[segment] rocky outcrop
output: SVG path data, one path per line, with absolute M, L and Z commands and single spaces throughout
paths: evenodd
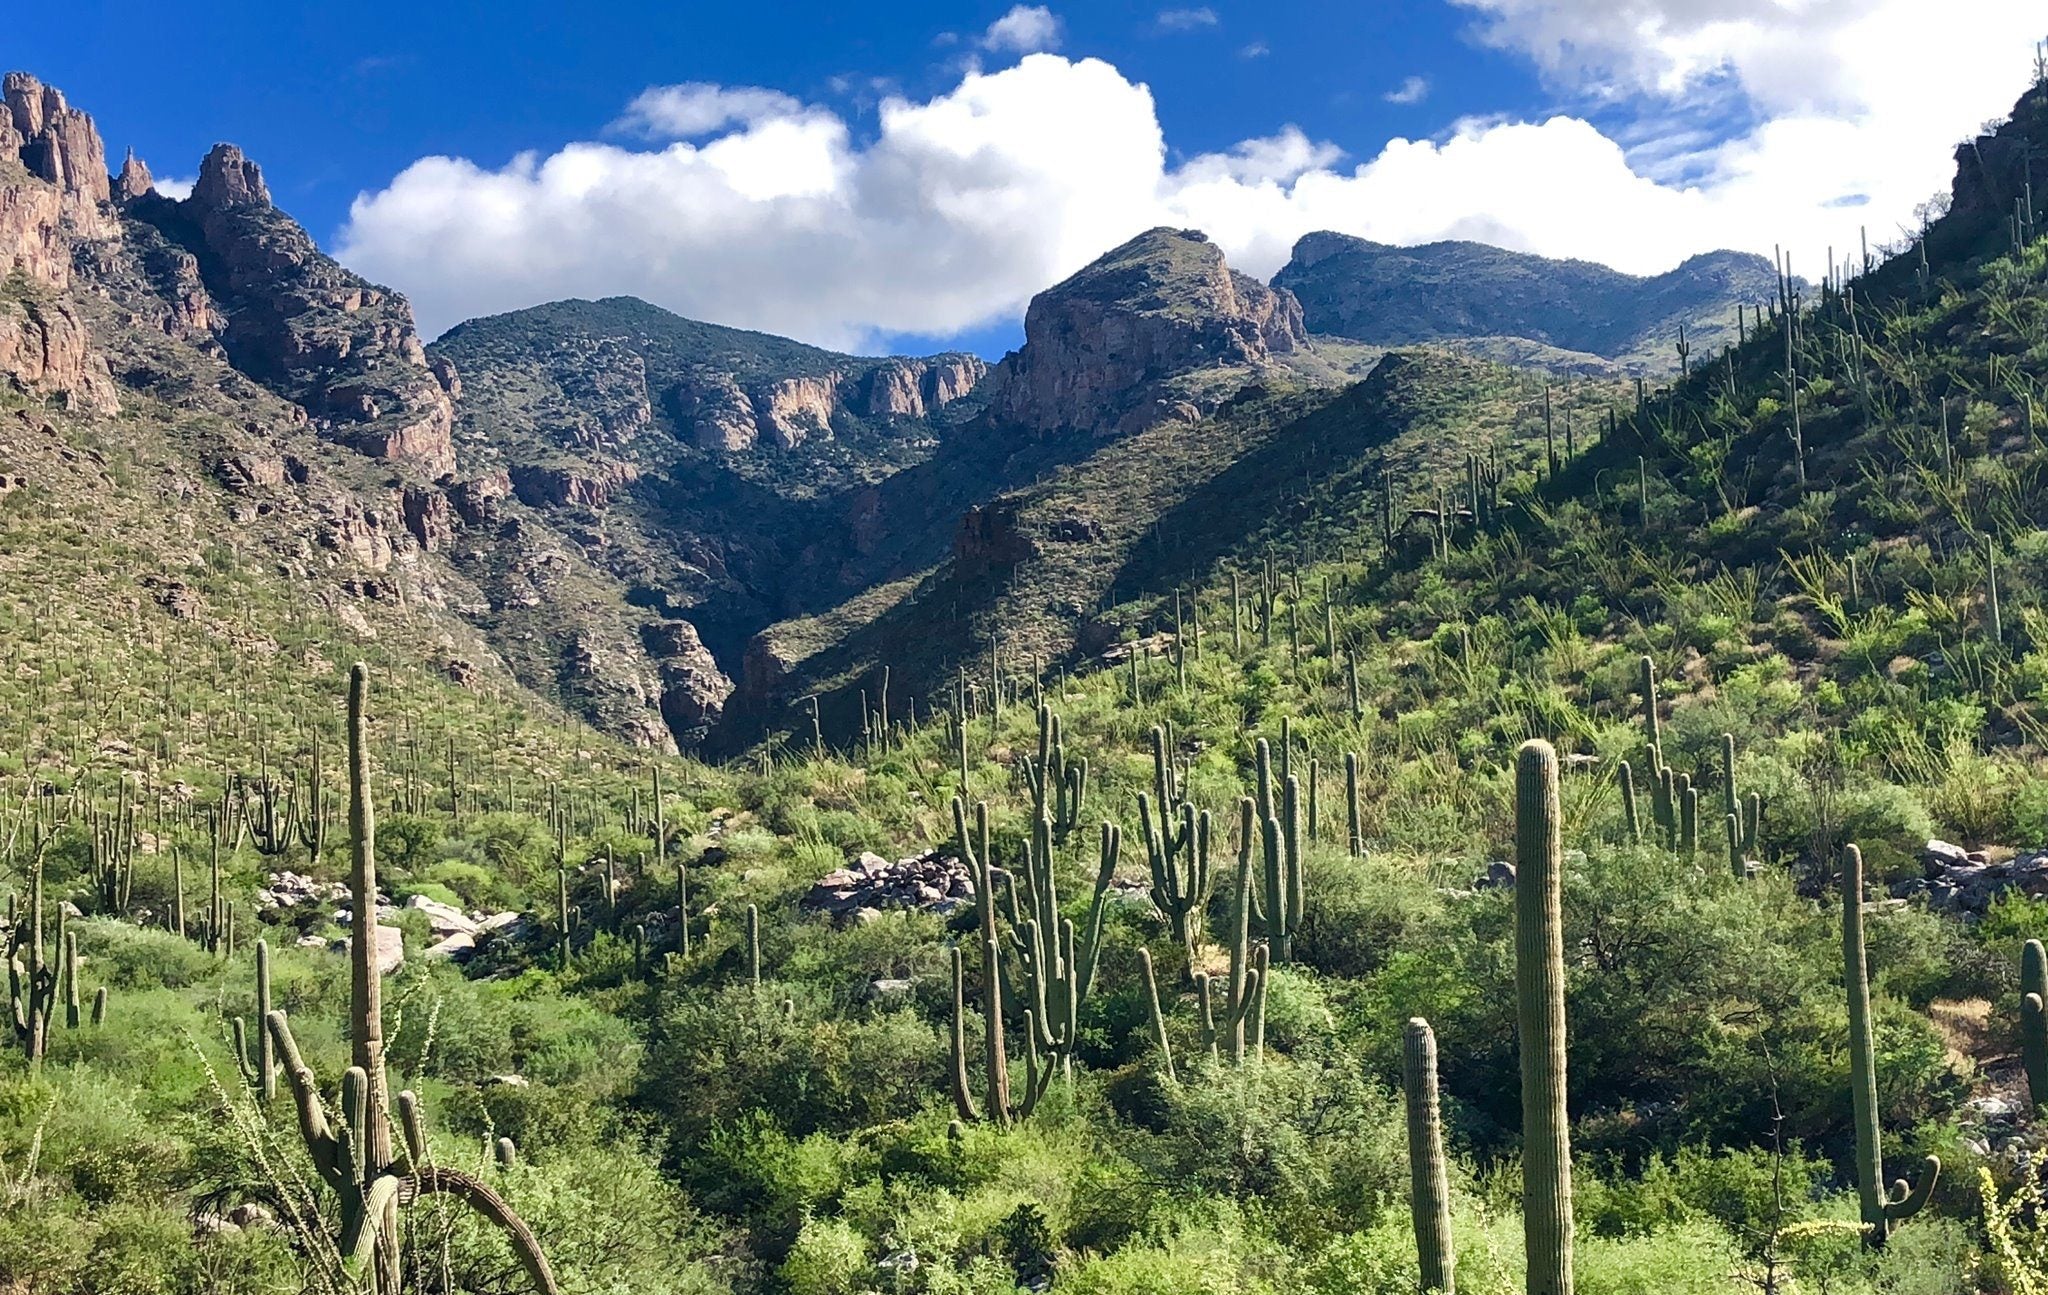
M 1038 546 L 1021 529 L 1019 500 L 1004 497 L 981 506 L 970 507 L 961 517 L 953 544 L 953 554 L 957 567 L 977 571 L 1018 565 L 1038 555 Z
M 936 357 L 926 362 L 920 384 L 921 394 L 927 411 L 936 411 L 970 394 L 987 372 L 987 365 L 977 355 L 955 354 Z
M 147 165 L 137 158 L 132 149 L 127 152 L 122 168 L 113 183 L 112 200 L 124 205 L 141 199 L 154 193 L 153 177 Z
M 4 96 L 5 135 L 0 137 L 0 155 L 17 158 L 30 175 L 56 188 L 64 214 L 78 235 L 93 239 L 118 234 L 118 223 L 105 207 L 112 196 L 103 143 L 89 115 L 68 105 L 60 91 L 23 72 L 9 72 L 0 83 L 0 96 Z
M 69 409 L 96 413 L 115 413 L 121 405 L 105 359 L 92 350 L 87 326 L 69 304 L 57 299 L 33 295 L 0 302 L 0 373 L 28 392 L 61 396 Z
M 425 551 L 432 552 L 444 547 L 453 538 L 454 526 L 450 501 L 447 495 L 440 490 L 422 487 L 407 487 L 400 492 L 400 515 L 406 528 Z
M 838 405 L 838 391 L 841 375 L 831 374 L 785 378 L 756 389 L 752 397 L 760 433 L 782 448 L 792 449 L 813 437 L 830 437 L 833 414 Z
M 618 489 L 637 480 L 640 474 L 637 467 L 622 462 L 572 465 L 515 465 L 508 473 L 512 489 L 522 502 L 534 507 L 558 507 L 571 506 L 601 509 L 607 506 Z
M 1924 898 L 1931 909 L 1973 920 L 1985 914 L 1995 901 L 2011 892 L 2038 899 L 2048 897 L 2048 851 L 2023 852 L 2005 861 L 1993 862 L 1986 854 L 1937 839 L 1929 839 L 1922 853 L 1922 876 L 1895 882 L 1890 889 L 1894 898 Z
M 448 497 L 458 516 L 468 525 L 485 525 L 497 522 L 502 516 L 501 501 L 514 493 L 509 473 L 501 469 L 479 477 L 455 483 L 448 488 Z
M 1299 306 L 1291 296 L 1229 269 L 1218 249 L 1197 231 L 1155 229 L 1112 251 L 1061 284 L 1035 297 L 1026 314 L 1024 347 L 1007 357 L 988 378 L 989 412 L 996 421 L 1043 433 L 1074 431 L 1129 433 L 1173 416 L 1196 395 L 1215 403 L 1231 392 L 1214 383 L 1196 383 L 1184 394 L 1162 390 L 1169 380 L 1198 372 L 1258 367 L 1307 344 Z
M 857 397 L 856 411 L 866 417 L 922 417 L 926 413 L 921 368 L 914 362 L 893 358 L 876 365 L 863 379 Z
M 306 409 L 320 432 L 369 456 L 409 465 L 431 480 L 454 472 L 451 378 L 430 371 L 405 298 L 367 283 L 324 255 L 301 227 L 273 206 L 260 167 L 231 144 L 219 144 L 206 155 L 190 198 L 176 203 L 152 199 L 133 201 L 126 210 L 195 256 L 202 281 L 217 313 L 219 337 L 236 367 Z
M 245 155 L 239 147 L 229 143 L 219 143 L 212 148 L 202 162 L 200 173 L 189 198 L 203 210 L 217 212 L 240 206 L 271 207 L 271 197 L 259 166 Z
M 656 663 L 661 679 L 660 711 L 679 744 L 697 742 L 722 716 L 725 704 L 734 691 L 734 683 L 723 673 L 691 623 L 678 619 L 658 621 L 644 632 L 648 654 Z
M 22 273 L 33 283 L 60 290 L 70 285 L 71 259 L 68 242 L 62 231 L 62 197 L 53 187 L 24 178 L 19 182 L 11 182 L 0 170 L 0 276 Z
M 867 922 L 886 910 L 921 910 L 947 917 L 974 904 L 975 886 L 970 868 L 956 855 L 934 852 L 893 861 L 865 851 L 847 866 L 821 877 L 801 899 L 800 908 L 824 914 L 839 922 Z
M 673 415 L 678 425 L 698 448 L 717 451 L 737 452 L 752 448 L 759 436 L 759 421 L 751 400 L 730 374 L 710 372 L 677 384 L 671 396 Z

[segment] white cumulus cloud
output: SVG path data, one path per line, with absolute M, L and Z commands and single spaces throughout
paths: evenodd
M 779 91 L 758 87 L 725 87 L 710 83 L 692 82 L 647 88 L 629 104 L 625 113 L 613 125 L 613 129 L 653 139 L 684 139 L 711 133 L 734 123 L 746 123 L 798 114 L 802 106 L 796 98 Z
M 1018 4 L 1009 10 L 986 29 L 981 42 L 984 48 L 994 51 L 1026 54 L 1058 49 L 1061 35 L 1061 22 L 1047 6 Z
M 858 350 L 901 334 L 948 335 L 1018 317 L 1030 296 L 1132 234 L 1159 223 L 1206 229 L 1240 269 L 1269 276 L 1302 233 L 1329 228 L 1397 244 L 1461 237 L 1653 274 L 1701 250 L 1792 248 L 1798 269 L 1817 275 L 1828 244 L 1845 256 L 1866 224 L 1875 243 L 1894 237 L 1919 203 L 1948 180 L 1954 143 L 2006 108 L 2028 79 L 2035 0 L 1951 0 L 1939 25 L 1902 0 L 1832 5 L 1833 26 L 1772 0 L 1709 0 L 1703 14 L 1684 0 L 1627 0 L 1611 23 L 1596 0 L 1470 0 L 1491 39 L 1534 57 L 1560 84 L 1597 101 L 1600 124 L 1567 110 L 1532 120 L 1466 119 L 1431 137 L 1348 150 L 1287 125 L 1184 160 L 1168 148 L 1151 91 L 1104 61 L 1034 53 L 997 72 L 967 69 L 956 87 L 929 99 L 883 98 L 871 129 L 855 130 L 841 114 L 764 91 L 698 86 L 656 88 L 626 113 L 653 143 L 580 142 L 492 167 L 455 157 L 425 157 L 355 202 L 337 250 L 351 267 L 409 292 L 430 335 L 463 318 L 570 296 L 636 295 L 683 314 Z M 1696 129 L 1667 94 L 1674 86 L 1748 101 L 1741 133 Z M 1779 83 L 1771 35 L 1805 39 L 1812 84 Z M 1570 10 L 1588 15 L 1587 40 L 1563 48 Z

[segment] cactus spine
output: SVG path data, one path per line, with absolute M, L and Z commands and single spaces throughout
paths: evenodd
M 1411 1210 L 1421 1272 L 1420 1290 L 1453 1295 L 1455 1259 L 1451 1233 L 1447 1167 L 1441 1121 L 1436 1042 L 1432 1027 L 1421 1017 L 1409 1020 L 1404 1031 L 1404 1084 L 1411 1179 Z
M 1567 1059 L 1561 894 L 1561 839 L 1557 756 L 1550 744 L 1539 739 L 1526 742 L 1516 754 L 1516 984 L 1520 1042 L 1523 1122 L 1524 1223 L 1528 1295 L 1572 1295 L 1573 1213 L 1566 1080 Z
M 1856 1179 L 1866 1246 L 1882 1247 L 1896 1223 L 1919 1212 L 1929 1200 L 1941 1169 L 1938 1158 L 1927 1156 L 1919 1185 L 1911 1188 L 1901 1179 L 1887 1193 L 1884 1188 L 1877 1096 L 1873 1030 L 1863 922 L 1863 864 L 1859 848 L 1849 844 L 1843 852 L 1843 934 L 1844 980 L 1848 1003 L 1852 1106 L 1856 1137 Z

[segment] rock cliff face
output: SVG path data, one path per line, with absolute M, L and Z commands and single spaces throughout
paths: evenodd
M 1220 251 L 1201 232 L 1160 228 L 1134 238 L 1033 300 L 1026 314 L 1024 347 L 1004 359 L 988 380 L 989 415 L 994 421 L 1042 433 L 1073 431 L 1129 433 L 1168 420 L 1198 418 L 1242 384 L 1214 380 L 1227 371 L 1254 371 L 1307 345 L 1299 305 L 1291 296 L 1229 269 Z
M 30 392 L 60 396 L 69 408 L 103 414 L 119 412 L 120 402 L 105 359 L 92 350 L 88 329 L 73 308 L 59 300 L 30 296 L 17 301 L 0 297 L 0 374 L 10 375 Z
M 80 237 L 101 238 L 118 233 L 118 225 L 103 207 L 111 198 L 111 178 L 108 174 L 103 143 L 89 115 L 68 105 L 62 93 L 25 73 L 13 71 L 0 80 L 0 96 L 4 96 L 4 125 L 0 125 L 0 157 L 16 158 L 31 175 L 56 189 L 63 215 Z

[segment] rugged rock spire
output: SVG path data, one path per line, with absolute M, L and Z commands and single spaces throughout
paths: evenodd
M 127 153 L 121 170 L 114 183 L 113 200 L 125 204 L 146 196 L 154 191 L 153 177 L 147 165 L 138 159 L 131 148 Z
M 271 197 L 258 164 L 246 157 L 238 146 L 227 143 L 217 143 L 202 161 L 199 175 L 191 195 L 192 200 L 202 207 L 220 209 L 246 205 L 271 206 Z

